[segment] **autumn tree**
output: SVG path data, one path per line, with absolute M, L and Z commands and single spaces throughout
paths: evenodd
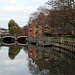
M 34 25 L 40 27 L 38 26 L 42 26 L 42 29 L 41 29 L 44 36 L 44 26 L 46 25 L 47 21 L 47 16 L 49 13 L 49 9 L 45 8 L 47 7 L 41 6 L 37 9 L 37 12 L 32 13 L 29 20 L 29 23 L 34 23 Z
M 75 30 L 75 13 L 74 15 L 75 11 L 75 0 L 50 0 L 47 2 L 46 3 L 49 7 L 44 6 L 40 6 L 37 10 L 37 14 L 36 12 L 31 14 L 29 21 L 29 23 L 33 23 L 34 21 L 34 26 L 36 23 L 39 27 L 39 25 L 42 26 L 43 30 L 42 28 L 43 35 L 44 33 L 44 25 L 48 24 L 50 26 L 50 30 L 52 28 L 56 31 L 53 31 L 58 33 L 56 34 L 63 34 L 63 35 L 67 34 L 71 34 L 72 32 L 70 31 Z
M 54 25 L 57 26 L 57 29 L 60 25 L 60 27 L 63 32 L 64 35 L 67 31 L 67 33 L 71 33 L 71 31 L 73 28 L 74 27 L 75 29 L 75 16 L 74 12 L 75 14 L 74 0 L 53 0 L 55 1 L 52 0 L 50 1 L 48 1 L 47 4 L 51 6 L 52 6 L 52 11 L 51 9 L 49 16 L 50 14 L 50 19 L 49 19 L 51 27 L 52 26 Z M 57 30 L 58 32 L 58 29 Z

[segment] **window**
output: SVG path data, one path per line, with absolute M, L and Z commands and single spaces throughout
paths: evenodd
M 29 29 L 32 30 L 32 28 Z
M 29 31 L 32 32 L 32 30 Z
M 32 53 L 29 54 L 32 55 Z
M 30 55 L 32 55 L 32 51 L 30 51 Z
M 38 34 L 38 30 L 36 30 L 36 34 Z
M 32 53 L 32 51 L 29 52 Z
M 38 26 L 35 27 L 38 28 Z
M 32 48 L 30 48 L 30 51 L 32 51 Z
M 51 58 L 51 61 L 54 61 L 55 59 L 56 58 Z
M 47 53 L 45 53 L 45 56 L 47 56 Z
M 54 29 L 50 31 L 52 32 L 50 33 L 54 33 Z
M 38 61 L 38 56 L 36 58 Z
M 36 51 L 36 54 L 38 54 L 38 51 Z
M 32 33 L 29 34 L 32 35 Z
M 47 30 L 44 31 L 47 32 Z
M 48 26 L 47 24 L 46 27 Z

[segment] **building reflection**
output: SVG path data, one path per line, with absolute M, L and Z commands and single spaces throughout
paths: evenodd
M 34 59 L 34 48 L 32 47 L 28 47 L 28 57 L 32 59 L 33 61 Z
M 38 73 L 36 75 L 45 75 L 56 74 L 61 74 L 72 75 L 70 74 L 74 75 L 74 69 L 75 67 L 74 67 L 64 60 L 61 56 L 62 55 L 55 55 L 53 49 L 51 48 L 37 47 L 29 46 L 28 49 L 28 54 L 29 58 L 33 59 L 31 60 L 29 60 L 29 68 L 32 73 L 33 74 Z
M 19 47 L 15 46 L 16 47 L 11 46 L 13 47 L 9 47 L 9 51 L 8 55 L 11 60 L 15 59 L 15 58 L 18 54 L 22 48 L 23 47 Z

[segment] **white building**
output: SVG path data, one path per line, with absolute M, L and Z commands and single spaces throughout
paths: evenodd
M 0 28 L 0 34 L 9 34 L 9 30 L 4 28 Z

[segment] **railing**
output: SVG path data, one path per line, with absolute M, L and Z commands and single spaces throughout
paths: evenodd
M 31 42 L 36 42 L 34 43 L 43 45 L 44 43 L 51 44 L 55 46 L 56 46 L 67 49 L 73 52 L 75 52 L 75 38 L 71 38 L 59 37 L 40 37 L 36 38 L 30 37 L 29 40 Z
M 63 37 L 39 37 L 36 39 L 41 40 L 50 41 L 63 42 L 65 41 L 66 43 L 66 41 L 75 43 L 75 38 L 71 38 Z

